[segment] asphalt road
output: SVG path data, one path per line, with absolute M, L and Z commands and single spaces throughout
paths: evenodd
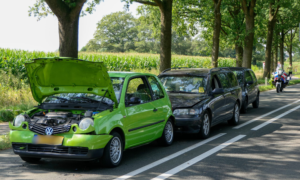
M 299 179 L 300 173 L 300 85 L 294 85 L 286 88 L 283 93 L 276 94 L 274 90 L 261 93 L 259 109 L 253 109 L 251 105 L 248 108 L 248 113 L 241 116 L 240 126 L 234 127 L 224 123 L 212 128 L 212 133 L 210 138 L 206 140 L 199 140 L 193 136 L 176 134 L 174 145 L 167 147 L 161 147 L 155 142 L 145 146 L 125 151 L 121 166 L 112 169 L 102 168 L 92 163 L 71 161 L 55 159 L 42 159 L 39 164 L 30 164 L 22 161 L 18 156 L 13 153 L 11 149 L 0 151 L 0 179 L 47 179 L 51 180 L 58 179 L 127 179 L 207 179 L 211 180 L 228 179 Z

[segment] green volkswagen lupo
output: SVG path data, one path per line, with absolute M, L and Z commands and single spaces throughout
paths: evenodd
M 119 72 L 108 72 L 102 62 L 91 62 L 70 58 L 41 58 L 25 65 L 27 71 L 33 97 L 39 103 L 37 107 L 15 117 L 14 122 L 9 124 L 11 129 L 10 136 L 14 153 L 19 155 L 26 162 L 36 162 L 43 158 L 62 158 L 80 160 L 93 160 L 101 158 L 101 162 L 106 166 L 114 167 L 120 164 L 124 150 L 133 147 L 148 143 L 157 139 L 164 145 L 171 145 L 173 141 L 173 129 L 174 117 L 172 113 L 171 104 L 167 94 L 155 75 L 143 73 Z

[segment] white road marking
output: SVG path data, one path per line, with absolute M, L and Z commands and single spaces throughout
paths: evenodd
M 175 153 L 161 159 L 150 164 L 133 171 L 125 175 L 119 177 L 114 180 L 124 180 L 130 178 L 134 176 L 150 169 L 163 163 L 181 155 L 185 153 L 203 145 L 220 137 L 226 134 L 227 133 L 221 133 L 212 137 L 202 141 L 198 143 L 186 148 Z
M 300 101 L 300 100 L 296 100 L 298 101 L 292 102 L 292 103 L 279 108 L 272 111 L 256 118 L 246 122 L 240 125 L 233 128 L 234 129 L 238 129 L 247 125 L 258 120 L 260 120 L 260 119 L 269 115 L 285 108 L 291 106 L 291 105 L 296 103 Z
M 269 120 L 251 129 L 252 130 L 256 130 L 254 131 L 258 130 L 263 127 L 273 122 L 286 115 L 300 108 L 300 105 L 286 112 L 281 114 L 282 115 L 276 116 L 276 117 Z
M 246 136 L 247 135 L 239 135 L 235 137 L 224 143 L 194 158 L 172 169 L 150 180 L 162 180 L 167 178 L 189 167 L 190 166 L 194 165 L 194 164 L 199 162 L 207 157 L 208 157 L 213 154 L 230 145 L 235 142 Z

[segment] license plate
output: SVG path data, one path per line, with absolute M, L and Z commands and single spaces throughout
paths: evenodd
M 51 136 L 39 135 L 35 135 L 33 138 L 33 143 L 36 144 L 40 144 L 55 145 L 62 145 L 62 142 L 64 137 L 62 136 Z

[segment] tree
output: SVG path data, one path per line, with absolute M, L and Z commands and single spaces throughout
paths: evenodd
M 272 46 L 274 30 L 274 28 L 276 21 L 276 16 L 278 12 L 280 6 L 278 3 L 281 0 L 277 0 L 277 4 L 276 6 L 275 4 L 276 0 L 269 0 L 269 15 L 267 29 L 268 27 L 267 36 L 266 50 L 265 57 L 265 65 L 263 77 L 267 77 L 270 78 L 271 72 L 271 62 Z
M 138 32 L 136 28 L 137 22 L 136 24 L 136 20 L 130 13 L 122 12 L 117 12 L 104 16 L 97 24 L 97 28 L 95 33 L 94 34 L 94 39 L 99 45 L 100 48 L 104 48 L 107 50 L 105 51 L 114 52 L 123 52 L 128 51 L 131 49 L 135 49 L 134 43 L 137 39 L 137 36 Z
M 246 22 L 245 21 L 246 29 L 246 36 L 244 42 L 243 61 L 243 67 L 251 68 L 252 54 L 254 38 L 254 23 L 255 13 L 254 9 L 256 5 L 256 0 L 240 0 L 242 5 L 242 9 L 244 13 Z
M 293 57 L 293 47 L 298 45 L 298 40 L 299 39 L 295 38 L 298 33 L 298 27 L 294 28 L 296 29 L 291 29 L 289 33 L 286 36 L 285 40 L 286 50 L 289 54 L 289 64 L 294 64 L 292 63 Z M 297 42 L 294 41 L 296 40 Z
M 172 12 L 173 0 L 127 0 L 123 0 L 131 3 L 134 2 L 140 3 L 146 5 L 155 6 L 159 7 L 160 12 L 161 28 L 161 33 L 160 52 L 160 72 L 171 67 L 171 53 L 172 33 Z
M 59 50 L 60 56 L 71 57 L 78 58 L 78 38 L 79 20 L 80 14 L 84 15 L 85 13 L 81 10 L 86 2 L 88 6 L 85 10 L 85 12 L 92 13 L 96 4 L 99 4 L 101 0 L 91 0 L 87 2 L 89 0 L 37 0 L 33 7 L 30 7 L 29 12 L 29 16 L 33 15 L 38 17 L 38 21 L 41 17 L 45 17 L 49 14 L 55 15 L 58 19 L 59 31 Z

